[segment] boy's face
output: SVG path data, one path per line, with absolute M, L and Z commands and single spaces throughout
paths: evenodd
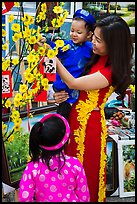
M 86 22 L 81 19 L 82 20 L 73 20 L 72 23 L 70 31 L 70 37 L 73 42 L 73 43 L 77 44 L 81 44 L 86 41 L 90 41 L 91 39 L 92 34 L 91 30 L 90 32 L 87 31 L 85 26 Z

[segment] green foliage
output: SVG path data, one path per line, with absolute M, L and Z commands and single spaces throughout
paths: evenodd
M 126 145 L 124 146 L 123 147 L 123 157 L 124 161 L 128 160 L 128 159 L 134 162 L 135 162 L 135 145 Z
M 128 11 L 135 11 L 135 4 L 129 4 L 127 8 L 128 8 Z
M 128 23 L 129 27 L 134 27 L 135 25 L 135 18 L 132 19 L 126 22 Z
M 23 133 L 23 128 L 20 128 L 20 130 L 16 132 L 13 133 L 14 139 L 10 142 L 6 141 L 5 144 L 7 156 L 9 166 L 9 170 L 12 170 L 18 168 L 27 163 L 29 152 L 28 142 L 29 140 L 29 133 Z
M 128 182 L 128 180 L 124 180 L 124 191 L 126 192 L 130 192 L 135 191 L 135 177 L 131 178 Z

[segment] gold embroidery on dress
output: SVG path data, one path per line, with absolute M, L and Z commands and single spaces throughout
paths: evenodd
M 103 98 L 103 102 L 100 106 L 101 120 L 102 129 L 101 136 L 101 148 L 100 163 L 99 180 L 99 187 L 98 198 L 98 202 L 104 202 L 104 200 L 106 197 L 106 185 L 104 181 L 104 175 L 105 171 L 106 163 L 107 158 L 105 149 L 106 147 L 107 131 L 105 115 L 104 111 L 104 107 L 109 97 L 113 92 L 114 91 L 114 87 L 110 86 L 108 92 L 106 94 L 104 100 Z
M 78 114 L 77 120 L 79 121 L 79 128 L 76 130 L 74 130 L 75 140 L 77 144 L 77 148 L 78 154 L 77 152 L 77 157 L 83 164 L 83 157 L 85 149 L 84 140 L 85 142 L 85 135 L 87 122 L 92 110 L 97 107 L 97 103 L 99 94 L 99 90 L 93 90 L 91 91 L 87 91 L 88 98 L 85 102 L 81 100 L 79 102 L 76 107 Z
M 76 107 L 77 112 L 78 114 L 77 119 L 79 123 L 79 128 L 76 130 L 74 130 L 75 140 L 77 144 L 77 157 L 81 162 L 83 164 L 84 155 L 85 147 L 84 143 L 85 139 L 85 135 L 87 122 L 91 114 L 92 110 L 94 110 L 97 106 L 98 99 L 99 95 L 99 89 L 97 90 L 87 91 L 88 98 L 85 102 L 81 100 L 79 100 L 79 102 Z M 104 106 L 108 98 L 112 93 L 114 90 L 115 89 L 111 86 L 110 85 L 109 90 L 106 94 L 102 104 L 100 105 L 101 121 L 102 128 L 101 137 L 101 150 L 100 165 L 99 180 L 99 184 L 98 201 L 100 202 L 104 202 L 104 198 L 106 197 L 106 187 L 104 181 L 104 171 L 106 164 L 106 154 L 105 150 L 106 144 L 107 132 L 105 116 L 104 111 Z

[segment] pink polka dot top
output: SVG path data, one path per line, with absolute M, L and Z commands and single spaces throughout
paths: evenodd
M 82 165 L 78 159 L 77 158 L 64 155 L 66 160 L 65 164 L 59 174 L 58 170 L 52 171 L 49 170 L 46 164 L 43 164 L 41 159 L 37 162 L 33 163 L 33 162 L 28 163 L 23 173 L 19 186 L 19 192 L 18 196 L 19 198 L 19 202 L 74 202 L 90 202 L 90 197 L 85 172 Z M 54 156 L 50 161 L 50 165 L 51 169 L 54 169 L 58 167 L 58 160 L 59 160 L 58 156 Z M 63 158 L 61 158 L 61 162 L 63 162 Z

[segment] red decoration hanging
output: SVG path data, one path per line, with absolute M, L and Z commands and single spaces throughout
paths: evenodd
M 3 98 L 10 97 L 8 98 L 12 97 L 12 84 L 11 75 L 11 71 L 9 70 L 7 71 L 3 71 L 2 74 L 2 98 Z
M 55 58 L 49 59 L 48 57 L 44 57 L 40 63 L 40 67 L 41 71 L 44 75 L 50 82 L 54 82 L 56 79 L 56 60 Z
M 46 102 L 47 100 L 47 91 L 43 90 L 43 88 L 39 90 L 34 96 L 34 102 Z M 42 67 L 39 65 L 40 69 L 40 72 L 45 78 L 44 73 Z M 32 88 L 35 88 L 36 86 L 36 82 L 34 82 L 34 84 Z M 42 58 L 44 57 L 40 57 L 41 62 L 42 60 Z

